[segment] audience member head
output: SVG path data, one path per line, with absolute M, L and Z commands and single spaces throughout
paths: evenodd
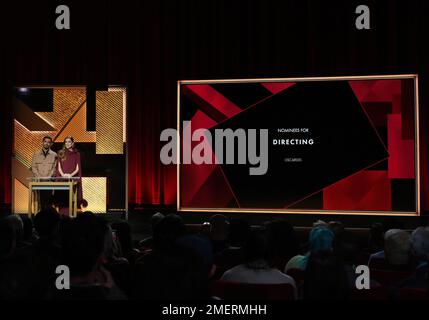
M 151 221 L 152 231 L 154 230 L 156 226 L 165 216 L 165 215 L 159 212 L 156 213 L 151 216 Z
M 36 214 L 34 221 L 34 226 L 40 238 L 52 238 L 56 236 L 58 232 L 58 229 L 61 218 L 60 217 L 56 210 L 52 208 L 48 208 L 43 210 Z
M 117 240 L 119 241 L 121 248 L 123 253 L 127 253 L 133 249 L 132 236 L 132 232 L 131 227 L 129 223 L 125 221 L 118 221 L 113 223 L 112 223 L 111 227 L 116 233 Z
M 16 235 L 14 227 L 10 220 L 5 218 L 1 218 L 0 221 L 0 260 L 6 259 L 15 251 L 17 239 L 16 240 Z
M 380 223 L 375 223 L 371 225 L 369 238 L 368 240 L 368 244 L 370 252 L 373 253 L 380 251 L 384 249 L 384 229 L 382 224 Z
M 356 235 L 349 231 L 345 229 L 341 228 L 342 229 L 337 229 L 334 233 L 333 250 L 335 255 L 341 259 L 345 264 L 350 265 L 354 265 L 359 256 L 360 249 L 359 243 L 356 238 Z
M 328 228 L 329 226 L 329 224 L 322 220 L 317 220 L 317 221 L 313 223 L 313 228 L 321 227 L 325 227 Z
M 62 245 L 64 258 L 64 262 L 70 269 L 71 276 L 82 277 L 86 276 L 96 269 L 101 261 L 102 256 L 105 249 L 105 244 L 107 228 L 107 224 L 102 218 L 86 212 L 79 215 L 74 219 L 68 222 L 63 230 Z
M 106 260 L 106 262 L 114 260 L 117 258 L 122 257 L 122 251 L 119 243 L 116 237 L 114 237 L 114 232 L 116 236 L 116 231 L 113 231 L 110 225 L 106 224 L 106 228 L 104 246 L 103 256 Z
M 254 265 L 258 266 L 261 262 L 263 266 L 267 264 L 271 265 L 272 261 L 272 257 L 268 242 L 267 236 L 265 230 L 252 230 L 249 235 L 247 242 L 245 246 L 245 261 L 247 265 L 251 267 Z
M 331 251 L 333 248 L 334 234 L 330 229 L 325 226 L 317 226 L 319 227 L 314 227 L 311 231 L 309 237 L 309 250 L 312 254 L 314 252 L 325 251 Z
M 207 271 L 207 274 L 211 276 L 214 272 L 214 258 L 212 246 L 210 241 L 206 237 L 195 235 L 186 235 L 177 239 L 176 244 L 183 247 L 188 248 L 195 252 L 199 256 L 200 256 L 202 260 Z
M 429 227 L 419 227 L 413 231 L 411 235 L 411 240 L 412 254 L 418 262 L 419 261 L 426 261 L 429 257 Z
M 299 253 L 299 242 L 294 229 L 292 225 L 288 222 L 284 220 L 273 220 L 266 224 L 268 240 L 273 255 L 278 258 L 282 258 L 282 265 L 286 262 L 291 258 Z
M 33 235 L 33 222 L 28 216 L 24 216 L 22 219 L 23 225 L 23 240 L 26 241 L 32 241 Z
M 411 246 L 410 235 L 409 233 L 403 230 L 397 229 L 390 229 L 385 233 L 385 237 L 384 241 L 385 245 L 384 247 L 385 255 L 387 262 L 392 265 L 405 265 L 409 262 Z
M 226 241 L 228 236 L 229 230 L 229 222 L 227 217 L 221 214 L 216 214 L 210 217 L 210 238 L 214 241 Z
M 22 241 L 23 239 L 24 233 L 24 229 L 23 222 L 20 216 L 16 214 L 13 214 L 8 216 L 4 219 L 7 219 L 13 228 L 15 233 L 15 236 L 17 241 Z
M 329 229 L 334 233 L 335 237 L 339 236 L 340 235 L 344 232 L 345 232 L 345 228 L 342 222 L 336 221 L 330 221 L 328 225 Z
M 246 220 L 242 219 L 232 219 L 230 220 L 229 231 L 229 241 L 231 246 L 236 247 L 242 247 L 245 245 L 250 232 L 250 226 L 248 222 Z
M 181 236 L 185 235 L 185 226 L 181 217 L 175 214 L 169 214 L 166 216 L 155 225 L 153 236 L 154 242 L 154 248 L 159 250 L 160 249 L 167 249 L 173 246 L 176 240 Z

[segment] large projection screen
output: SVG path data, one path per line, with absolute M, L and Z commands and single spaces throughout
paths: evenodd
M 177 189 L 177 211 L 202 212 L 297 213 L 319 214 L 420 215 L 418 109 L 418 75 L 399 75 L 263 79 L 205 80 L 178 81 L 178 122 Z

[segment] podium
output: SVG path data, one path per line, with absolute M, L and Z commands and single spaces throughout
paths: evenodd
M 77 185 L 80 178 L 78 177 L 31 177 L 29 184 L 29 205 L 28 214 L 31 219 L 34 213 L 38 211 L 38 201 L 34 200 L 38 198 L 37 195 L 37 191 L 41 191 L 52 190 L 52 191 L 59 190 L 68 191 L 69 195 L 69 217 L 76 217 L 77 213 Z

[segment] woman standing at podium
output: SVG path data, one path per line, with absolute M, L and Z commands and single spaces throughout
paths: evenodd
M 68 136 L 64 139 L 63 148 L 57 152 L 58 159 L 57 170 L 57 177 L 71 178 L 72 177 L 78 177 L 77 192 L 77 207 L 79 208 L 82 202 L 82 198 L 81 163 L 81 159 L 79 151 L 75 148 L 74 143 L 74 139 L 72 136 Z

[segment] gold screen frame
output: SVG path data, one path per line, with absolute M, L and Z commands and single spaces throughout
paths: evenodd
M 178 212 L 199 212 L 222 213 L 256 213 L 279 214 L 309 214 L 322 215 L 331 214 L 346 215 L 381 216 L 419 216 L 421 212 L 420 173 L 420 144 L 419 137 L 420 133 L 419 124 L 419 114 L 420 110 L 419 105 L 418 78 L 418 74 L 396 74 L 394 75 L 377 75 L 355 76 L 308 77 L 286 78 L 260 78 L 238 79 L 208 80 L 178 80 L 177 85 L 177 163 L 176 167 L 177 171 L 177 195 L 176 208 Z M 385 211 L 323 210 L 283 209 L 266 209 L 260 208 L 256 209 L 232 208 L 207 208 L 185 207 L 181 206 L 181 153 L 182 149 L 181 140 L 181 107 L 180 103 L 181 97 L 181 86 L 191 84 L 216 84 L 266 82 L 295 82 L 318 81 L 338 81 L 361 80 L 402 80 L 405 79 L 414 79 L 414 139 L 415 143 L 414 150 L 415 174 L 415 205 L 416 211 Z

